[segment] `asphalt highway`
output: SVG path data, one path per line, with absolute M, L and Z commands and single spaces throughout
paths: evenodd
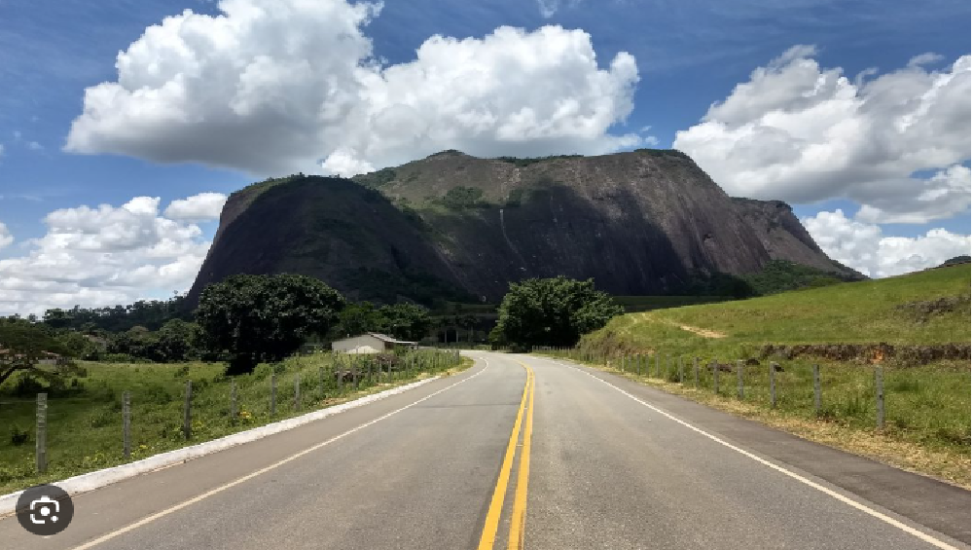
M 12 517 L 0 519 L 0 550 L 65 549 L 131 550 L 196 549 L 230 550 L 533 549 L 858 549 L 865 550 L 970 548 L 970 492 L 805 441 L 605 373 L 540 357 L 469 351 L 477 364 L 463 373 L 283 433 L 73 497 L 75 517 L 66 531 L 48 538 L 29 534 Z

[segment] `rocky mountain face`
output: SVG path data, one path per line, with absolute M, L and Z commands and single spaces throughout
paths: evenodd
M 679 294 L 694 280 L 720 274 L 739 276 L 758 272 L 771 260 L 784 259 L 850 279 L 861 275 L 827 258 L 784 202 L 729 198 L 687 155 L 677 151 L 640 150 L 596 157 L 571 156 L 542 159 L 480 159 L 451 150 L 400 166 L 348 179 L 299 175 L 257 183 L 232 195 L 225 206 L 217 235 L 189 296 L 193 304 L 204 286 L 235 273 L 300 273 L 319 277 L 349 297 L 389 302 L 404 299 L 427 301 L 436 297 L 461 300 L 498 301 L 514 280 L 561 275 L 580 279 L 593 278 L 599 288 L 617 295 Z

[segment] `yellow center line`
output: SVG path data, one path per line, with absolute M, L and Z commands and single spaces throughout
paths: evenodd
M 514 499 L 508 545 L 508 550 L 521 550 L 524 545 L 524 541 L 527 501 L 527 494 L 529 479 L 529 468 L 534 405 L 535 381 L 533 370 L 522 364 L 527 369 L 530 386 L 530 393 L 524 429 L 524 433 L 517 479 L 517 484 Z
M 506 491 L 510 476 L 517 442 L 519 438 L 523 415 L 529 392 L 532 386 L 532 373 L 527 368 L 527 378 L 510 439 L 508 443 L 497 482 L 486 517 L 478 548 L 478 550 L 492 550 L 498 529 Z

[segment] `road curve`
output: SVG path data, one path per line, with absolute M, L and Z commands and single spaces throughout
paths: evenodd
M 969 548 L 969 492 L 818 446 L 607 374 L 538 357 L 470 351 L 477 365 L 463 373 L 296 429 L 74 497 L 75 518 L 62 534 L 46 538 L 28 534 L 12 517 L 0 520 L 1 549 L 363 549 L 658 549 L 851 548 L 868 550 Z M 912 499 L 892 497 L 912 484 L 920 494 Z

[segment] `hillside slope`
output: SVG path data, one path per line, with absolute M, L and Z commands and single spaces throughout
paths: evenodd
M 511 280 L 559 275 L 580 279 L 593 278 L 599 288 L 618 295 L 661 295 L 682 293 L 694 282 L 720 274 L 739 276 L 758 272 L 773 259 L 786 259 L 850 279 L 862 276 L 831 261 L 815 244 L 785 204 L 731 199 L 689 157 L 677 151 L 640 151 L 593 157 L 559 157 L 544 159 L 482 159 L 451 151 L 348 180 L 300 175 L 256 184 L 234 194 L 226 204 L 216 239 L 190 294 L 191 304 L 205 285 L 235 273 L 268 273 L 291 271 L 317 276 L 352 297 L 392 301 L 403 297 L 424 300 L 437 293 L 457 299 L 495 302 L 505 293 Z
M 581 347 L 602 353 L 614 349 L 630 351 L 664 349 L 675 354 L 685 353 L 740 358 L 759 356 L 773 346 L 775 351 L 787 347 L 825 356 L 839 354 L 834 359 L 875 359 L 875 350 L 896 354 L 895 348 L 937 347 L 940 351 L 931 354 L 924 359 L 969 359 L 971 334 L 970 283 L 970 264 L 965 264 L 885 279 L 846 283 L 822 288 L 796 291 L 747 300 L 690 306 L 620 316 L 600 330 L 585 337 Z

